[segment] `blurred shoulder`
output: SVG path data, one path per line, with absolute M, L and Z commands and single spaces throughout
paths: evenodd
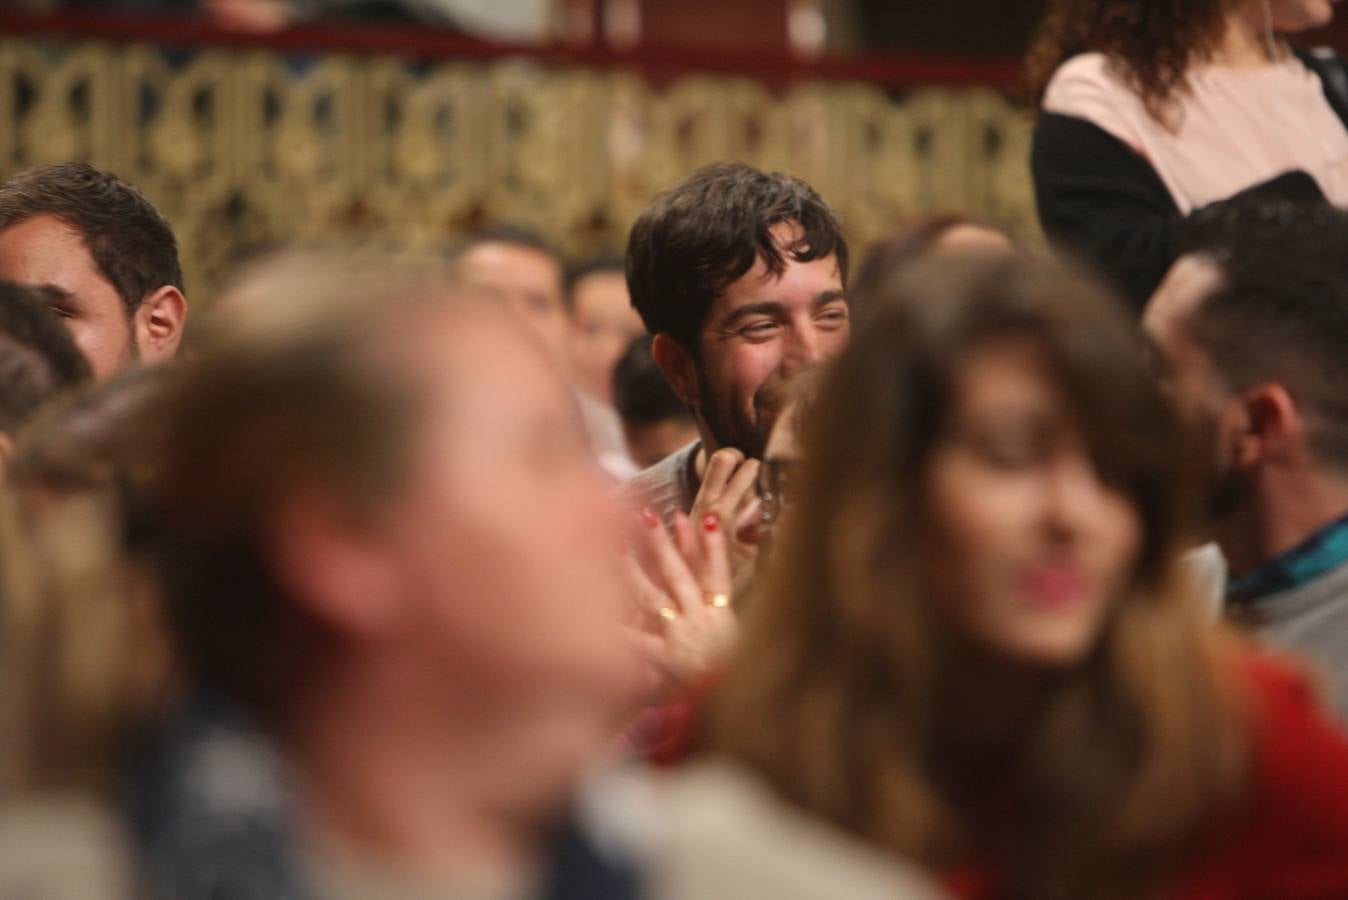
M 777 900 L 919 900 L 944 896 L 934 883 L 913 864 L 881 850 L 792 804 L 753 771 L 733 761 L 700 759 L 674 769 L 635 773 L 646 827 L 627 831 L 645 834 L 640 854 L 644 859 L 651 896 L 660 900 L 728 900 L 745 897 L 771 897 Z
M 693 461 L 701 445 L 701 441 L 693 441 L 623 483 L 620 493 L 621 499 L 636 510 L 649 508 L 663 519 L 668 520 L 675 510 L 689 511 L 696 496 L 696 487 L 692 472 Z
M 1062 64 L 1055 73 L 1046 88 L 1042 103 L 1042 111 L 1083 119 L 1100 127 L 1122 140 L 1129 141 L 1137 125 L 1136 120 L 1146 114 L 1141 100 L 1119 75 L 1107 57 L 1099 53 L 1085 53 L 1073 57 Z

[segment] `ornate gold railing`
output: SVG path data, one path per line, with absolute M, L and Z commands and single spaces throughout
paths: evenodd
M 622 245 L 630 221 L 655 193 L 706 161 L 733 158 L 805 177 L 841 212 L 854 243 L 862 246 L 917 214 L 954 209 L 991 217 L 1025 237 L 1037 230 L 1026 166 L 1030 120 L 1000 90 L 978 86 L 887 89 L 849 79 L 813 79 L 777 88 L 749 75 L 688 73 L 659 83 L 627 67 L 492 55 L 418 62 L 390 53 L 200 44 L 188 46 L 31 32 L 0 37 L 0 175 L 46 162 L 78 158 L 112 169 L 142 187 L 172 221 L 179 235 L 190 287 L 200 289 L 243 248 L 293 240 L 364 238 L 399 246 L 435 246 L 486 220 L 513 220 L 537 226 L 571 254 Z

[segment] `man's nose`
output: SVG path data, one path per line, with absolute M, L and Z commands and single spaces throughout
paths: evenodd
M 792 328 L 788 346 L 783 358 L 782 370 L 785 375 L 822 361 L 823 357 L 821 335 L 812 322 L 798 324 Z

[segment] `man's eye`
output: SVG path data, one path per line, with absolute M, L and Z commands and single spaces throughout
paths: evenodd
M 750 324 L 741 329 L 741 334 L 751 337 L 761 337 L 769 335 L 779 328 L 778 323 L 770 321 L 763 321 Z
M 74 314 L 73 311 L 57 306 L 52 306 L 51 308 L 56 314 L 62 318 L 72 318 Z
M 850 317 L 846 310 L 838 309 L 833 309 L 821 313 L 818 317 L 818 321 L 824 324 L 835 326 L 840 326 L 848 321 Z

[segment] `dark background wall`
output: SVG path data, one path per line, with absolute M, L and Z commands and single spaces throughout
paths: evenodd
M 908 0 L 904 2 L 889 0 L 845 0 L 825 5 L 832 16 L 838 18 L 843 37 L 859 44 L 861 49 L 883 52 L 930 52 L 960 56 L 971 55 L 1019 56 L 1023 53 L 1035 25 L 1047 6 L 1046 0 Z M 1348 13 L 1340 10 L 1335 22 L 1328 28 L 1296 37 L 1297 43 L 1307 46 L 1327 44 L 1348 53 Z M 1159 0 L 1135 0 L 1144 4 Z
M 883 52 L 923 52 L 956 55 L 1018 56 L 1024 51 L 1031 31 L 1045 9 L 1045 0 L 925 0 L 895 3 L 890 0 L 858 0 L 854 5 L 855 34 L 860 37 L 864 49 Z

